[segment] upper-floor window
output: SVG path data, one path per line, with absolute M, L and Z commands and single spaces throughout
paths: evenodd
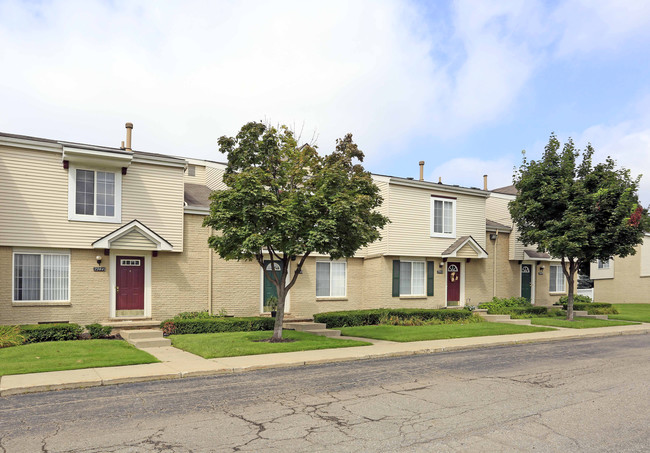
M 187 170 L 187 175 L 190 176 L 195 176 L 196 174 L 196 166 L 192 165 L 188 165 Z
M 604 261 L 600 260 L 598 260 L 597 263 L 598 269 L 608 269 L 610 268 L 610 264 L 609 260 Z
M 70 256 L 68 252 L 42 252 L 26 251 L 24 252 L 15 252 L 13 256 L 13 301 L 69 301 Z
M 346 297 L 346 284 L 347 278 L 346 273 L 348 264 L 344 261 L 316 261 L 316 297 Z
M 121 173 L 113 171 L 85 169 L 70 167 L 69 172 L 69 220 L 74 220 L 119 223 L 121 218 Z
M 447 198 L 435 197 L 431 197 L 431 236 L 440 237 L 455 237 L 455 220 L 456 200 Z
M 561 265 L 550 265 L 549 286 L 549 292 L 565 292 L 565 278 L 562 270 Z

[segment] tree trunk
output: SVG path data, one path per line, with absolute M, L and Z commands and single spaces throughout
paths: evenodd
M 573 321 L 574 317 L 574 312 L 573 308 L 574 300 L 574 286 L 575 274 L 578 267 L 578 263 L 571 259 L 569 265 L 569 269 L 567 279 L 567 283 L 569 286 L 568 291 L 567 314 L 567 320 Z
M 270 342 L 281 341 L 282 339 L 282 329 L 285 309 L 286 291 L 283 283 L 279 289 L 278 287 L 278 303 L 274 327 L 273 335 Z

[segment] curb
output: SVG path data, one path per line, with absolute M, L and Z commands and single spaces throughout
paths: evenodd
M 627 335 L 641 335 L 650 333 L 650 328 L 643 329 L 606 332 L 597 332 L 545 338 L 516 339 L 474 344 L 416 348 L 408 350 L 371 353 L 362 356 L 350 357 L 315 358 L 311 360 L 300 360 L 277 363 L 252 364 L 248 366 L 228 367 L 187 371 L 180 371 L 164 362 L 154 364 L 134 365 L 129 367 L 147 367 L 142 369 L 145 373 L 132 376 L 119 376 L 118 370 L 123 367 L 94 368 L 65 371 L 78 377 L 64 382 L 55 374 L 60 371 L 19 375 L 10 375 L 0 378 L 0 397 L 57 390 L 77 389 L 112 385 L 210 376 L 239 373 L 258 370 L 278 368 L 285 368 L 341 362 L 348 362 L 384 358 L 488 348 L 513 345 L 551 342 L 568 340 L 602 338 Z M 30 380 L 37 379 L 42 380 L 43 376 L 51 373 L 53 383 L 46 384 L 29 384 Z M 3 386 L 6 377 L 18 377 L 20 384 L 11 386 Z M 151 365 L 162 369 L 151 373 Z M 396 343 L 400 345 L 410 343 Z

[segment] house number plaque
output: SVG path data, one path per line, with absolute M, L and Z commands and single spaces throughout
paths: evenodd
M 105 272 L 106 268 L 104 267 L 94 267 L 93 270 L 95 272 Z

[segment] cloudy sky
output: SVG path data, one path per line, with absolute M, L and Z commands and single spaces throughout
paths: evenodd
M 522 150 L 535 159 L 553 131 L 563 140 L 571 135 L 580 147 L 591 141 L 600 160 L 609 154 L 635 174 L 645 173 L 640 196 L 646 206 L 650 199 L 650 1 L 488 1 L 262 1 L 28 1 L 0 0 L 0 131 L 117 147 L 124 138 L 124 122 L 134 122 L 134 149 L 223 161 L 215 142 L 220 135 L 234 135 L 244 122 L 261 119 L 291 125 L 306 141 L 316 137 L 321 152 L 330 152 L 336 138 L 350 131 L 366 154 L 366 167 L 376 173 L 417 177 L 419 160 L 426 160 L 426 178 L 452 184 L 482 186 L 482 175 L 488 173 L 490 189 L 511 183 L 513 166 L 520 164 Z

